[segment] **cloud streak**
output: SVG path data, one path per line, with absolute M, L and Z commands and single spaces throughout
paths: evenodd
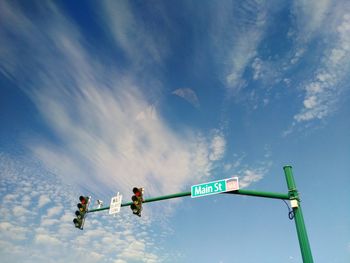
M 107 66 L 90 54 L 97 51 L 86 43 L 74 22 L 53 4 L 48 4 L 45 11 L 46 17 L 50 17 L 50 23 L 28 19 L 27 15 L 11 4 L 4 4 L 2 14 L 7 21 L 3 26 L 5 31 L 9 29 L 11 22 L 23 25 L 14 29 L 13 33 L 23 44 L 27 50 L 36 50 L 35 56 L 28 52 L 24 52 L 24 60 L 17 55 L 17 50 L 11 50 L 4 55 L 7 61 L 14 61 L 11 65 L 4 63 L 3 67 L 9 74 L 18 78 L 25 76 L 20 85 L 32 100 L 49 129 L 54 140 L 35 139 L 28 146 L 47 166 L 52 171 L 61 176 L 67 181 L 103 195 L 117 191 L 128 192 L 135 186 L 145 186 L 147 195 L 158 195 L 180 191 L 186 186 L 209 176 L 212 166 L 210 138 L 187 128 L 181 132 L 171 130 L 157 108 L 151 105 L 148 98 L 149 82 L 140 80 L 138 75 L 127 75 L 112 65 Z M 125 36 L 126 29 L 115 29 L 123 31 L 116 34 L 123 47 L 137 49 L 133 44 L 133 34 Z M 137 29 L 131 16 L 125 11 L 125 21 L 117 26 L 128 28 Z M 42 39 L 40 51 L 35 48 L 37 39 Z M 43 207 L 49 201 L 43 197 L 38 203 Z M 10 43 L 14 40 L 4 33 L 3 38 Z M 146 56 L 152 49 L 147 50 L 139 56 Z M 151 108 L 151 118 L 146 118 Z M 132 58 L 136 63 L 139 58 Z
M 179 88 L 181 89 L 177 89 L 171 93 L 175 95 L 176 95 L 184 99 L 191 104 L 196 108 L 199 108 L 200 106 L 199 100 L 196 94 L 192 89 L 186 88 Z
M 129 1 L 119 1 L 117 2 L 108 0 L 101 3 L 102 10 L 101 14 L 105 23 L 104 25 L 111 34 L 117 46 L 122 49 L 123 53 L 126 54 L 128 60 L 137 68 L 141 68 L 145 70 L 145 66 L 154 65 L 160 66 L 167 55 L 168 51 L 166 41 L 158 31 L 159 27 L 145 28 L 145 22 L 140 15 L 133 12 L 132 6 Z
M 297 40 L 301 45 L 301 43 L 305 44 L 307 42 L 317 34 L 327 20 L 327 16 L 331 6 L 332 1 L 328 0 L 323 0 L 319 1 L 315 0 L 306 1 L 302 0 L 293 1 L 292 13 L 295 17 L 296 21 L 296 28 L 298 31 L 298 35 Z
M 224 69 L 223 81 L 230 94 L 236 94 L 240 89 L 246 85 L 244 78 L 242 77 L 246 68 L 257 53 L 257 49 L 263 37 L 267 21 L 267 6 L 264 1 L 247 1 L 238 6 L 229 4 L 218 7 L 215 13 L 217 17 L 213 18 L 212 37 L 212 41 L 216 51 L 216 59 L 223 63 Z
M 347 78 L 350 71 L 350 15 L 350 8 L 349 4 L 344 6 L 338 6 L 334 7 L 328 20 L 331 25 L 328 29 L 329 35 L 333 40 L 324 51 L 320 65 L 315 72 L 311 79 L 307 81 L 304 85 L 305 94 L 303 102 L 303 106 L 299 113 L 294 116 L 295 121 L 299 123 L 319 119 L 323 119 L 331 114 L 337 108 L 337 104 L 343 91 L 342 85 Z
M 265 148 L 266 152 L 263 159 L 255 164 L 249 165 L 243 161 L 246 157 L 245 153 L 241 156 L 235 155 L 235 160 L 231 163 L 227 163 L 224 168 L 226 173 L 230 176 L 235 177 L 236 175 L 239 179 L 240 188 L 245 188 L 251 185 L 260 181 L 266 176 L 270 169 L 273 164 L 271 160 L 270 151 Z

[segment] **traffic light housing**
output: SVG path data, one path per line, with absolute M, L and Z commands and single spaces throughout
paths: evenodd
M 140 217 L 141 217 L 142 206 L 143 198 L 144 188 L 140 188 L 134 187 L 132 191 L 133 191 L 134 195 L 133 194 L 132 199 L 131 197 L 133 203 L 130 206 L 131 209 L 133 213 L 134 214 Z
M 79 198 L 80 202 L 77 204 L 78 210 L 75 212 L 76 218 L 73 219 L 73 222 L 76 228 L 78 228 L 82 230 L 84 225 L 85 219 L 88 209 L 89 203 L 90 205 L 90 200 L 91 198 L 87 196 L 80 196 Z

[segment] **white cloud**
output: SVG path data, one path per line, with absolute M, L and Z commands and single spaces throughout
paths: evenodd
M 21 203 L 23 207 L 26 207 L 30 206 L 32 200 L 30 196 L 28 195 L 27 195 L 22 198 L 22 202 Z M 29 191 L 30 191 L 30 188 L 26 189 Z
M 265 29 L 267 22 L 269 6 L 263 1 L 246 1 L 244 4 L 232 5 L 232 3 L 223 4 L 215 8 L 215 19 L 213 19 L 212 33 L 212 41 L 215 48 L 215 55 L 220 64 L 224 64 L 223 73 L 223 81 L 227 89 L 231 94 L 237 93 L 241 88 L 245 86 L 245 81 L 242 76 L 247 66 L 251 64 L 252 59 L 256 56 L 258 47 L 264 35 Z
M 142 184 L 147 188 L 149 194 L 159 194 L 169 190 L 168 186 L 172 184 L 172 191 L 178 191 L 187 181 L 191 173 L 196 176 L 201 176 L 209 164 L 209 160 L 207 158 L 198 163 L 198 154 L 208 151 L 203 144 L 197 144 L 197 136 L 189 135 L 180 137 L 167 128 L 161 119 L 142 120 L 136 118 L 137 114 L 145 105 L 141 96 L 135 98 L 126 92 L 123 102 L 113 99 L 112 95 L 97 94 L 92 90 L 93 95 L 98 96 L 94 103 L 87 101 L 79 101 L 82 107 L 76 108 L 77 103 L 73 103 L 74 107 L 69 109 L 64 103 L 65 99 L 53 103 L 56 107 L 51 107 L 51 96 L 40 98 L 39 101 L 45 101 L 45 105 L 39 105 L 48 116 L 57 115 L 50 122 L 51 127 L 59 126 L 56 132 L 65 143 L 64 148 L 57 152 L 57 146 L 36 146 L 32 149 L 53 169 L 71 179 L 73 171 L 76 176 L 77 182 L 87 183 L 86 187 L 91 187 L 91 177 L 103 184 L 110 187 L 119 185 L 121 191 L 126 191 L 135 185 Z M 80 117 L 80 123 L 68 118 L 70 110 L 84 112 Z M 104 127 L 103 130 L 89 129 L 89 124 L 92 120 L 99 127 Z M 101 107 L 106 107 L 110 110 L 103 115 L 99 115 Z M 104 103 L 97 104 L 99 96 Z M 155 182 L 159 187 L 155 187 Z
M 117 190 L 128 194 L 134 185 L 145 185 L 147 195 L 159 195 L 179 191 L 194 181 L 198 181 L 210 175 L 212 161 L 209 157 L 212 146 L 213 159 L 221 158 L 224 150 L 222 137 L 212 141 L 198 133 L 185 128 L 182 132 L 172 130 L 159 112 L 156 118 L 138 118 L 140 112 L 144 111 L 150 105 L 147 93 L 140 92 L 141 88 L 150 86 L 140 80 L 139 76 L 126 75 L 110 65 L 106 66 L 88 53 L 91 46 L 87 45 L 76 26 L 52 3 L 44 7 L 43 21 L 32 21 L 21 9 L 1 1 L 0 17 L 7 22 L 0 26 L 10 31 L 22 45 L 11 45 L 11 38 L 0 30 L 0 36 L 8 45 L 5 53 L 0 53 L 1 58 L 5 58 L 2 70 L 6 71 L 8 75 L 16 77 L 24 92 L 29 95 L 57 143 L 46 142 L 41 138 L 32 142 L 29 147 L 53 173 L 48 172 L 45 168 L 26 170 L 33 165 L 31 160 L 24 164 L 19 161 L 9 160 L 0 155 L 0 168 L 10 162 L 11 168 L 0 169 L 7 177 L 1 176 L 1 185 L 12 183 L 13 192 L 8 200 L 1 200 L 1 211 L 8 211 L 9 200 L 17 195 L 21 201 L 24 196 L 30 194 L 32 204 L 32 213 L 23 218 L 25 229 L 29 234 L 28 245 L 35 261 L 40 262 L 53 255 L 58 262 L 72 262 L 74 258 L 84 261 L 89 254 L 85 245 L 91 240 L 103 252 L 107 251 L 114 256 L 123 255 L 124 251 L 135 251 L 143 256 L 142 261 L 155 262 L 159 261 L 152 247 L 153 236 L 148 233 L 144 240 L 129 246 L 129 242 L 135 234 L 149 229 L 147 217 L 143 216 L 143 223 L 134 224 L 133 218 L 122 216 L 113 219 L 89 215 L 85 228 L 91 231 L 80 232 L 70 222 L 74 216 L 75 202 L 71 197 L 77 193 L 62 183 L 55 175 L 96 194 L 106 195 Z M 138 22 L 134 26 L 133 17 L 126 13 L 126 27 L 115 33 L 119 43 L 132 58 L 135 50 L 142 50 L 141 45 L 144 40 L 146 44 L 146 55 L 137 51 L 135 61 L 142 60 L 150 54 L 154 55 L 156 61 L 161 60 L 163 55 L 153 48 L 154 41 L 145 32 L 134 46 L 128 35 L 128 31 L 138 33 Z M 101 248 L 99 241 L 112 232 L 118 232 L 121 237 L 113 243 Z M 73 209 L 70 221 L 66 212 L 60 208 L 68 205 Z M 85 262 L 92 262 L 101 256 L 99 252 Z M 4 220 L 8 220 L 12 213 L 4 213 Z M 15 212 L 23 214 L 23 208 Z M 13 243 L 13 247 L 20 247 L 18 243 Z M 71 245 L 80 244 L 79 249 Z M 26 182 L 25 188 L 21 182 Z M 109 261 L 105 258 L 100 261 Z
M 271 153 L 269 147 L 265 147 L 265 153 L 262 160 L 254 164 L 247 164 L 244 160 L 246 156 L 245 154 L 239 155 L 234 155 L 234 161 L 225 165 L 225 172 L 233 177 L 239 177 L 239 184 L 240 188 L 245 188 L 263 179 L 265 175 L 269 172 L 270 168 L 272 165 L 271 157 Z
M 252 31 L 248 31 L 238 39 L 235 42 L 234 47 L 231 51 L 227 63 L 230 65 L 227 72 L 226 79 L 226 84 L 229 89 L 233 91 L 242 87 L 244 82 L 242 76 L 246 67 L 256 54 L 256 50 L 259 43 L 262 37 L 261 29 L 252 29 Z
M 132 260 L 141 261 L 149 263 L 154 263 L 159 261 L 158 256 L 152 253 L 146 252 L 146 248 L 144 243 L 140 241 L 136 240 L 131 240 L 133 241 L 129 242 L 129 246 L 120 254 L 120 258 L 125 260 L 128 261 Z
M 301 48 L 297 49 L 297 50 L 294 55 L 290 62 L 291 64 L 295 64 L 300 60 L 302 56 L 305 52 L 305 48 Z
M 349 45 L 350 39 L 349 22 L 350 6 L 347 1 L 326 1 L 295 1 L 293 13 L 296 19 L 297 27 L 295 38 L 296 38 L 295 56 L 291 59 L 291 63 L 296 63 L 303 55 L 306 51 L 316 53 L 320 58 L 319 63 L 314 63 L 315 67 L 312 73 L 305 76 L 305 80 L 300 86 L 304 93 L 302 99 L 301 107 L 294 116 L 294 121 L 287 130 L 283 132 L 283 137 L 291 133 L 296 129 L 300 130 L 304 127 L 310 127 L 311 121 L 318 120 L 324 120 L 338 110 L 342 105 L 342 95 L 349 79 L 350 67 L 350 50 Z M 307 49 L 311 47 L 316 50 Z M 317 46 L 313 43 L 317 41 Z
M 179 88 L 181 89 L 177 89 L 171 93 L 174 94 L 184 99 L 195 107 L 198 108 L 200 107 L 200 104 L 198 98 L 196 94 L 192 89 L 186 88 Z
M 91 260 L 98 262 L 100 262 L 104 257 L 102 254 L 94 252 L 95 251 L 93 251 L 89 253 L 89 256 Z
M 331 6 L 332 0 L 297 0 L 293 2 L 293 13 L 296 18 L 296 24 L 298 32 L 299 30 L 298 41 L 305 43 L 310 40 L 318 30 L 322 27 L 325 22 Z
M 8 50 L 0 55 L 6 61 L 4 70 L 17 79 L 24 92 L 30 96 L 42 118 L 59 144 L 51 143 L 42 139 L 32 141 L 29 147 L 46 167 L 27 169 L 33 165 L 33 160 L 26 162 L 10 160 L 0 155 L 0 171 L 6 173 L 6 178 L 1 176 L 0 184 L 12 183 L 6 200 L 1 200 L 0 211 L 5 212 L 3 220 L 9 221 L 12 213 L 8 205 L 14 200 L 22 200 L 27 194 L 26 204 L 31 201 L 31 213 L 16 223 L 24 225 L 23 234 L 18 236 L 23 240 L 25 236 L 34 262 L 44 262 L 48 258 L 54 258 L 59 262 L 83 261 L 88 262 L 107 262 L 134 251 L 142 262 L 160 262 L 160 252 L 154 248 L 155 238 L 160 245 L 163 239 L 148 230 L 152 227 L 152 212 L 145 209 L 141 223 L 132 217 L 129 209 L 112 219 L 101 214 L 89 214 L 82 232 L 74 228 L 72 221 L 74 215 L 77 193 L 62 183 L 61 178 L 101 198 L 108 196 L 118 190 L 123 194 L 130 193 L 133 185 L 145 186 L 147 197 L 181 191 L 195 181 L 200 181 L 210 175 L 214 160 L 208 159 L 211 153 L 218 158 L 223 154 L 221 139 L 213 140 L 185 127 L 181 132 L 172 130 L 156 107 L 152 107 L 148 95 L 152 86 L 139 75 L 128 75 L 114 67 L 96 60 L 96 54 L 90 57 L 89 48 L 76 27 L 53 3 L 45 7 L 45 14 L 41 22 L 32 21 L 13 4 L 0 3 L 6 7 L 0 10 L 0 17 L 5 19 L 7 23 L 0 25 L 10 31 L 22 45 L 9 45 Z M 117 29 L 117 42 L 134 61 L 142 61 L 150 54 L 154 55 L 154 62 L 159 63 L 164 53 L 153 50 L 153 37 L 143 34 L 146 40 L 145 54 L 141 53 L 140 42 L 131 43 L 126 29 Z M 0 31 L 5 43 L 12 44 L 11 39 Z M 96 254 L 89 254 L 88 242 L 96 249 Z M 134 236 L 140 232 L 145 233 L 141 240 L 135 241 Z M 10 242 L 15 249 L 22 246 L 16 240 Z M 22 252 L 17 255 L 19 261 L 27 255 Z M 138 26 L 131 25 L 131 31 L 137 32 Z M 5 240 L 6 236 L 1 233 L 0 240 Z M 22 76 L 31 80 L 22 82 Z M 10 17 L 3 11 L 9 9 Z M 23 208 L 15 212 L 23 214 Z M 166 216 L 162 208 L 159 213 Z M 125 21 L 133 22 L 128 17 Z M 26 172 L 21 171 L 24 165 Z M 46 24 L 45 16 L 49 18 Z
M 308 70 L 304 77 L 305 81 L 301 85 L 305 94 L 301 103 L 302 107 L 294 116 L 294 121 L 287 130 L 283 132 L 283 136 L 290 134 L 296 129 L 301 129 L 299 124 L 304 123 L 306 126 L 310 121 L 317 120 L 323 120 L 337 110 L 342 103 L 339 103 L 350 71 L 348 42 L 349 44 L 349 35 L 346 18 L 350 8 L 348 1 L 334 1 L 326 0 L 318 1 L 314 0 L 310 1 L 298 0 L 293 2 L 292 14 L 295 20 L 290 36 L 293 37 L 294 45 L 293 49 L 294 55 L 283 65 L 284 70 L 296 68 L 291 65 L 287 66 L 287 64 L 295 64 L 305 57 L 305 60 L 309 60 L 311 53 L 314 59 L 320 57 L 319 62 L 313 62 L 308 64 L 309 69 L 314 71 L 310 74 Z M 286 84 L 290 86 L 290 81 Z
M 56 207 L 52 207 L 47 210 L 47 217 L 51 217 L 59 215 L 62 212 L 63 208 L 62 206 L 54 206 Z
M 252 67 L 254 71 L 253 79 L 256 80 L 262 77 L 262 73 L 263 63 L 261 59 L 259 58 L 255 58 L 252 64 Z
M 331 17 L 336 17 L 336 15 L 333 16 L 333 7 L 330 0 L 325 0 L 319 1 L 313 0 L 309 1 L 301 0 L 293 1 L 291 12 L 291 26 L 288 35 L 294 45 L 285 54 L 278 52 L 277 55 L 262 59 L 258 56 L 252 61 L 251 65 L 253 72 L 253 80 L 262 80 L 262 84 L 266 87 L 265 94 L 270 88 L 284 80 L 286 76 L 290 79 L 286 73 L 291 73 L 295 76 L 294 72 L 297 66 L 303 65 L 305 54 L 308 54 L 305 59 L 310 59 L 309 53 L 318 51 L 320 44 L 315 45 L 316 42 L 321 43 L 320 39 L 328 39 L 330 30 L 328 24 L 332 24 Z M 261 105 L 266 105 L 268 101 L 264 99 Z M 307 101 L 305 105 L 309 105 L 311 101 Z M 257 101 L 259 98 L 255 96 L 254 101 Z M 336 53 L 335 57 L 342 54 L 340 53 Z M 314 114 L 307 113 L 310 116 L 314 116 Z M 314 57 L 320 57 L 317 53 Z M 257 108 L 258 104 L 254 104 L 255 108 Z M 285 83 L 289 86 L 290 81 Z M 263 27 L 260 29 L 264 30 L 266 28 Z M 262 32 L 262 38 L 264 35 Z M 310 64 L 308 67 L 311 68 Z
M 162 61 L 168 52 L 166 42 L 164 38 L 161 38 L 157 28 L 156 27 L 150 28 L 146 28 L 141 16 L 134 14 L 132 7 L 128 1 L 108 1 L 110 0 L 101 2 L 103 11 L 102 16 L 105 20 L 106 24 L 105 25 L 109 30 L 116 43 L 125 53 L 133 64 L 138 67 L 141 66 L 144 70 L 148 68 L 143 67 L 154 63 L 159 65 Z
M 4 196 L 4 200 L 8 202 L 14 201 L 19 198 L 19 195 L 17 194 L 8 194 Z
M 52 236 L 41 234 L 37 234 L 35 238 L 35 242 L 41 245 L 55 245 L 53 246 L 59 245 L 61 244 L 60 240 Z
M 51 200 L 45 193 L 43 196 L 42 194 L 39 198 L 38 202 L 38 206 L 39 208 L 43 207 L 47 204 L 51 202 Z
M 13 210 L 13 215 L 16 217 L 20 217 L 28 214 L 30 212 L 27 209 L 21 206 L 17 206 L 19 205 L 15 206 L 14 205 L 12 212 Z
M 9 222 L 3 221 L 4 222 L 0 222 L 0 239 L 9 240 L 25 240 L 27 237 L 27 233 L 29 232 L 26 228 L 21 226 L 15 225 Z M 14 217 L 12 221 L 16 221 Z
M 320 67 L 316 71 L 312 79 L 307 82 L 305 86 L 305 96 L 303 102 L 303 107 L 298 114 L 293 117 L 298 122 L 310 121 L 316 119 L 323 119 L 331 114 L 336 109 L 339 98 L 342 93 L 342 83 L 347 77 L 350 70 L 350 12 L 341 15 L 340 23 L 336 27 L 336 34 L 334 37 L 330 48 L 325 50 Z
M 72 220 L 71 215 L 71 213 L 64 213 L 60 219 L 61 222 L 69 222 L 69 224 Z
M 130 252 L 134 252 L 144 257 L 139 258 L 139 262 L 160 262 L 161 252 L 152 248 L 156 237 L 158 243 L 163 241 L 149 230 L 154 227 L 151 222 L 144 217 L 135 224 L 135 220 L 128 208 L 122 208 L 121 214 L 114 218 L 108 217 L 107 213 L 89 214 L 83 231 L 75 229 L 72 223 L 75 209 L 75 201 L 71 194 L 76 195 L 76 191 L 58 181 L 56 177 L 38 165 L 37 161 L 18 156 L 12 159 L 0 154 L 0 168 L 1 174 L 0 187 L 8 186 L 4 196 L 0 196 L 0 209 L 12 202 L 20 202 L 26 193 L 21 192 L 22 183 L 30 182 L 35 189 L 39 189 L 39 196 L 46 192 L 50 198 L 55 197 L 56 207 L 40 208 L 33 198 L 31 205 L 31 217 L 26 217 L 22 223 L 13 216 L 7 218 L 12 221 L 7 221 L 5 217 L 0 218 L 0 244 L 2 248 L 9 247 L 11 250 L 1 250 L 0 255 L 3 260 L 15 258 L 23 263 L 28 257 L 28 251 L 30 251 L 30 257 L 33 262 L 47 262 L 47 258 L 54 258 L 56 262 L 70 262 L 80 260 L 88 263 L 97 262 L 111 262 L 115 259 Z M 62 216 L 54 211 L 60 211 L 63 206 L 67 207 Z M 135 236 L 142 232 L 142 239 L 135 240 Z M 8 197 L 18 196 L 17 201 Z M 51 218 L 46 217 L 52 211 Z M 92 246 L 95 251 L 90 251 Z M 25 241 L 25 249 L 22 249 Z
M 158 120 L 157 113 L 157 111 L 155 105 L 150 105 L 144 110 L 140 112 L 136 115 L 136 120 L 142 121 L 143 120 Z
M 209 159 L 213 161 L 216 161 L 221 159 L 224 155 L 226 147 L 226 143 L 225 139 L 223 135 L 218 133 L 219 134 L 215 134 L 211 142 L 210 149 L 211 151 L 209 155 Z
M 26 53 L 27 59 L 19 58 L 16 51 L 10 54 L 15 66 L 11 74 L 17 77 L 25 75 L 32 79 L 21 86 L 34 102 L 40 114 L 55 137 L 60 141 L 59 146 L 42 140 L 34 141 L 29 147 L 47 166 L 51 171 L 63 177 L 67 181 L 81 186 L 103 196 L 108 191 L 129 192 L 134 185 L 145 186 L 149 195 L 157 195 L 179 191 L 192 182 L 208 176 L 212 166 L 209 157 L 209 138 L 205 138 L 200 134 L 185 128 L 181 132 L 172 130 L 155 107 L 150 107 L 148 95 L 149 89 L 144 89 L 150 83 L 141 81 L 140 75 L 126 75 L 110 65 L 105 66 L 90 55 L 89 50 L 77 27 L 53 4 L 48 6 L 46 14 L 50 16 L 50 23 L 34 23 L 18 10 L 14 11 L 14 6 L 7 6 L 15 18 L 20 16 L 24 25 L 29 24 L 26 31 L 22 28 L 15 28 L 13 34 L 30 50 L 37 50 L 35 57 Z M 129 35 L 137 35 L 140 29 L 138 19 L 132 13 L 127 3 L 123 2 L 116 8 L 109 8 L 107 18 L 120 21 L 111 21 L 115 37 L 128 54 L 132 54 L 135 50 L 143 50 L 140 46 L 145 41 L 145 53 L 135 55 L 161 57 L 153 47 L 153 37 L 141 32 L 140 38 L 134 45 Z M 51 201 L 47 196 L 42 194 L 39 198 L 39 207 L 43 207 Z M 43 39 L 40 51 L 36 47 L 36 39 Z M 111 1 L 105 6 L 114 5 Z M 118 12 L 118 16 L 109 12 Z
M 263 177 L 264 175 L 265 174 L 260 171 L 256 170 L 252 170 L 248 169 L 246 171 L 245 169 L 239 180 L 239 183 L 240 187 L 244 188 L 248 186 L 253 183 L 260 181 Z
M 41 226 L 44 227 L 48 226 L 52 226 L 56 224 L 60 223 L 60 221 L 56 219 L 50 219 L 44 218 L 41 223 Z

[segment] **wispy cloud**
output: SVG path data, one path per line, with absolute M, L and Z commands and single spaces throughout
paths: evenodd
M 267 21 L 268 8 L 264 1 L 245 1 L 245 2 L 237 6 L 230 3 L 220 5 L 215 12 L 216 16 L 212 28 L 212 39 L 214 47 L 216 47 L 216 57 L 224 66 L 223 82 L 232 95 L 245 86 L 245 81 L 242 76 L 246 68 L 257 53 L 257 49 L 263 37 Z
M 319 31 L 326 22 L 332 2 L 331 0 L 311 0 L 307 1 L 301 0 L 293 1 L 292 12 L 293 16 L 295 17 L 296 27 L 297 28 L 293 29 L 298 31 L 297 37 L 297 41 L 301 44 L 305 44 L 307 42 L 317 34 L 318 36 Z
M 295 122 L 301 122 L 310 121 L 316 119 L 323 119 L 331 114 L 337 107 L 337 103 L 343 91 L 344 82 L 348 77 L 350 70 L 350 14 L 350 5 L 340 6 L 334 8 L 332 14 L 328 20 L 331 24 L 328 37 L 333 39 L 332 40 L 325 49 L 319 66 L 312 77 L 304 85 L 305 97 L 304 95 L 303 106 L 299 113 L 294 116 Z
M 349 12 L 349 4 L 345 1 L 340 1 L 334 2 L 328 0 L 320 1 L 299 1 L 293 1 L 290 11 L 291 25 L 288 34 L 291 45 L 288 50 L 280 56 L 263 58 L 262 54 L 257 54 L 252 63 L 253 77 L 254 81 L 258 79 L 268 94 L 272 95 L 270 88 L 277 85 L 279 86 L 292 83 L 305 93 L 299 96 L 303 98 L 301 108 L 293 117 L 293 123 L 289 129 L 283 134 L 285 135 L 291 132 L 298 124 L 308 122 L 319 119 L 324 119 L 337 109 L 339 100 L 344 90 L 344 85 L 349 71 L 348 58 L 349 51 L 347 46 L 349 33 L 346 28 L 346 16 Z M 308 62 L 308 69 L 297 74 L 297 78 L 301 78 L 305 81 L 300 82 L 295 76 L 295 71 L 298 67 L 303 68 Z
M 122 49 L 123 53 L 127 55 L 127 59 L 136 67 L 141 67 L 145 71 L 145 67 L 153 64 L 160 65 L 163 60 L 167 55 L 168 51 L 166 41 L 159 32 L 159 26 L 151 27 L 146 27 L 143 20 L 144 18 L 138 14 L 134 13 L 131 3 L 128 1 L 112 1 L 109 0 L 101 2 L 102 9 L 102 17 L 104 18 L 105 22 L 104 26 L 111 32 L 117 46 Z
M 254 72 L 253 77 L 254 80 L 256 80 L 262 77 L 263 71 L 263 62 L 260 58 L 256 57 L 253 62 L 252 64 L 252 68 Z
M 217 131 L 216 132 L 212 140 L 210 145 L 211 151 L 209 158 L 210 160 L 215 161 L 220 160 L 224 155 L 226 148 L 226 141 L 222 133 L 221 133 Z
M 326 31 L 322 30 L 328 27 L 330 14 L 334 5 L 331 0 L 325 0 L 317 1 L 313 0 L 309 1 L 297 0 L 291 4 L 290 15 L 291 13 L 291 26 L 287 35 L 292 41 L 293 45 L 288 53 L 282 66 L 284 70 L 287 70 L 302 60 L 304 55 L 311 51 L 310 49 L 310 43 L 316 39 L 321 37 Z
M 245 170 L 244 170 L 240 177 L 240 182 L 239 180 L 240 187 L 244 188 L 252 184 L 261 180 L 265 174 L 264 170 L 259 169 L 257 170 L 247 169 Z
M 11 65 L 4 63 L 4 68 L 17 78 L 21 87 L 31 98 L 50 131 L 54 140 L 33 139 L 29 146 L 34 153 L 54 172 L 69 181 L 102 195 L 115 191 L 128 192 L 135 186 L 145 186 L 147 195 L 159 195 L 179 191 L 192 182 L 208 177 L 212 168 L 211 151 L 217 151 L 211 145 L 212 138 L 203 135 L 188 128 L 180 132 L 171 130 L 156 107 L 151 106 L 151 118 L 146 118 L 149 114 L 150 103 L 147 94 L 152 91 L 147 81 L 139 80 L 139 75 L 127 75 L 111 65 L 106 66 L 95 58 L 98 52 L 86 43 L 77 26 L 58 8 L 52 4 L 48 4 L 44 18 L 49 16 L 49 23 L 29 19 L 25 13 L 11 4 L 3 4 L 7 12 L 2 11 L 2 16 L 8 21 L 3 25 L 4 31 L 9 30 L 11 23 L 23 25 L 13 29 L 12 32 L 27 50 L 35 50 L 35 55 L 28 51 L 23 53 L 23 57 L 19 57 L 16 49 L 6 53 L 7 61 L 12 61 Z M 123 47 L 132 48 L 130 54 L 139 47 L 132 44 L 134 39 L 131 35 L 124 36 L 128 30 L 118 28 L 117 36 Z M 127 17 L 117 26 L 139 30 L 126 6 L 116 10 Z M 43 208 L 49 200 L 43 196 L 38 202 Z M 145 52 L 138 55 L 146 57 L 154 50 L 146 48 Z M 10 35 L 2 34 L 8 43 L 13 41 Z M 36 49 L 37 39 L 42 39 L 41 49 Z M 21 82 L 21 75 L 26 77 Z M 110 7 L 111 12 L 117 9 Z M 139 58 L 131 58 L 137 62 Z
M 264 157 L 261 161 L 251 164 L 249 164 L 243 160 L 246 158 L 246 154 L 239 155 L 235 155 L 233 161 L 226 164 L 225 167 L 225 171 L 229 176 L 235 176 L 239 177 L 239 184 L 241 188 L 245 188 L 261 180 L 266 176 L 270 169 L 273 163 L 271 160 L 270 150 L 266 147 Z
M 187 88 L 179 88 L 181 89 L 177 89 L 171 93 L 174 94 L 184 99 L 195 107 L 197 108 L 201 107 L 200 106 L 199 100 L 196 94 L 193 89 Z

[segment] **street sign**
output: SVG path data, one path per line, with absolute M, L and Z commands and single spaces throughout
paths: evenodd
M 115 214 L 120 212 L 121 205 L 122 201 L 122 195 L 119 194 L 119 191 L 115 197 L 112 197 L 110 205 L 109 214 Z
M 191 197 L 193 198 L 200 197 L 208 195 L 216 194 L 224 192 L 232 191 L 240 189 L 239 188 L 238 177 L 231 177 L 233 178 L 229 178 L 210 182 L 200 184 L 191 186 Z

